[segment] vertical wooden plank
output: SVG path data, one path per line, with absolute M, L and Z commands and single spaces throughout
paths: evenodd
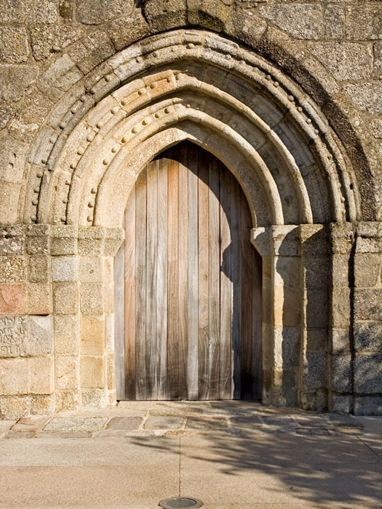
M 240 208 L 241 190 L 237 181 L 234 181 L 231 190 L 232 197 L 231 212 L 231 225 L 230 225 L 232 241 L 232 284 L 233 282 L 232 329 L 233 375 L 233 399 L 240 399 L 241 395 L 241 359 L 242 353 L 241 348 L 242 318 L 241 314 L 242 302 L 241 278 L 242 272 L 242 260 L 240 240 Z
M 190 400 L 198 400 L 198 340 L 199 320 L 198 285 L 199 280 L 198 265 L 198 158 L 198 152 L 192 145 L 189 147 L 187 160 L 188 172 L 187 171 L 188 179 L 188 287 L 187 310 L 188 321 L 187 326 L 187 341 L 188 345 L 187 354 L 187 398 Z
M 123 243 L 115 257 L 114 266 L 114 331 L 116 380 L 116 394 L 117 400 L 122 400 L 126 398 L 125 387 L 125 340 L 125 315 L 124 276 L 124 258 L 125 246 Z
M 168 168 L 166 159 L 160 158 L 158 164 L 158 231 L 157 254 L 157 261 L 158 265 L 157 270 L 157 329 L 159 364 L 158 369 L 158 399 L 164 400 L 167 394 L 166 390 L 167 378 L 167 329 L 168 325 L 167 320 L 167 228 L 167 205 L 168 187 L 167 176 Z
M 187 167 L 189 150 L 188 145 L 183 145 L 176 151 L 179 161 L 179 178 L 178 211 L 179 220 L 178 229 L 179 261 L 179 273 L 178 277 L 179 291 L 179 329 L 178 336 L 179 366 L 178 399 L 187 399 L 187 361 L 188 323 L 189 319 L 188 314 L 188 222 L 188 169 Z
M 136 285 L 135 292 L 135 297 L 136 307 L 135 312 L 136 328 L 135 332 L 136 344 L 136 399 L 146 400 L 149 396 L 147 389 L 146 356 L 149 352 L 146 352 L 146 292 L 147 287 L 146 276 L 146 258 L 147 254 L 146 247 L 146 217 L 147 199 L 146 194 L 147 172 L 147 168 L 145 168 L 138 177 L 135 189 L 136 193 L 135 198 L 136 213 L 135 240 L 136 251 L 135 256 Z
M 125 345 L 125 398 L 134 400 L 136 396 L 135 352 L 135 318 L 136 314 L 135 303 L 136 296 L 135 277 L 135 256 L 136 252 L 135 239 L 135 188 L 133 188 L 129 197 L 125 214 L 125 230 L 124 253 L 124 305 L 125 337 L 124 341 Z M 116 304 L 119 305 L 117 299 Z
M 220 395 L 220 399 L 232 399 L 233 376 L 232 357 L 232 323 L 233 301 L 233 248 L 231 236 L 232 210 L 233 187 L 235 183 L 228 170 L 222 166 L 220 174 L 221 175 L 220 192 L 220 234 L 221 238 L 220 255 L 221 270 L 220 273 L 220 285 L 221 289 L 220 296 L 220 380 L 219 385 Z
M 259 269 L 260 265 L 255 252 L 250 242 L 250 234 L 251 220 L 249 210 L 246 202 L 243 196 L 240 202 L 240 239 L 242 263 L 241 264 L 241 283 L 242 303 L 246 303 L 242 307 L 241 311 L 242 315 L 241 340 L 241 399 L 259 399 L 261 395 L 260 385 L 261 375 L 261 337 L 258 332 L 259 326 L 261 327 L 258 316 L 261 315 L 261 298 L 259 293 L 260 289 Z
M 208 157 L 209 165 L 209 242 L 208 248 L 209 252 L 209 337 L 208 346 L 208 399 L 219 399 L 219 383 L 220 371 L 219 367 L 220 357 L 220 252 L 220 227 L 219 223 L 220 215 L 220 185 L 219 166 L 217 161 Z
M 156 256 L 157 252 L 158 230 L 157 212 L 158 190 L 158 161 L 154 160 L 147 166 L 147 191 L 146 242 L 146 283 L 147 287 L 146 294 L 146 354 L 145 358 L 146 372 L 146 391 L 150 398 L 154 400 L 158 398 L 158 365 L 157 322 L 157 260 Z
M 167 245 L 168 259 L 167 276 L 168 274 L 168 332 L 167 355 L 167 383 L 168 381 L 167 396 L 168 399 L 178 399 L 179 395 L 178 389 L 179 373 L 179 344 L 178 339 L 179 323 L 179 286 L 178 282 L 179 268 L 179 259 L 178 236 L 179 222 L 178 218 L 179 206 L 179 163 L 168 158 L 168 208 L 167 212 L 168 224 L 168 241 Z
M 198 392 L 200 401 L 208 399 L 208 349 L 209 327 L 209 252 L 208 248 L 209 238 L 209 168 L 199 152 L 198 163 L 198 268 L 198 299 L 199 303 L 198 316 L 199 320 L 198 327 L 198 384 L 199 388 Z

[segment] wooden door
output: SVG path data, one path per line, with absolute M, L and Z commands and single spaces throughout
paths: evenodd
M 261 395 L 261 259 L 250 243 L 251 218 L 246 199 L 237 181 L 224 165 L 212 155 L 191 143 L 183 143 L 161 154 L 142 171 L 128 201 L 125 217 L 125 241 L 116 261 L 116 279 L 117 395 L 119 399 L 156 400 L 172 400 L 259 399 Z

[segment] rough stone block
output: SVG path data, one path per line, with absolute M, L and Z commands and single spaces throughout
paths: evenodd
M 82 405 L 89 407 L 93 407 L 100 408 L 107 406 L 107 396 L 103 390 L 97 389 L 89 389 L 87 390 L 82 390 L 81 395 Z
M 59 390 L 64 390 L 77 389 L 79 384 L 79 362 L 78 357 L 64 356 L 57 356 L 55 359 L 55 372 L 56 388 Z
M 331 325 L 335 328 L 341 328 L 346 329 L 350 322 L 350 288 L 343 288 L 335 287 L 332 291 L 332 308 Z
M 36 356 L 49 355 L 52 351 L 53 330 L 52 329 L 52 316 L 28 316 L 26 319 L 26 326 L 27 328 L 23 343 L 22 350 L 23 355 L 30 356 Z
M 186 25 L 187 19 L 186 0 L 149 0 L 144 3 L 144 17 L 149 20 L 151 30 L 157 32 L 169 29 L 174 27 Z
M 307 340 L 306 347 L 307 351 L 316 352 L 327 352 L 329 349 L 329 334 L 327 328 L 315 328 L 311 329 L 307 329 Z
M 46 254 L 49 252 L 50 240 L 48 233 L 46 235 L 36 236 L 28 236 L 26 239 L 26 250 L 28 254 Z
M 331 356 L 332 370 L 332 387 L 335 392 L 340 393 L 345 393 L 351 391 L 351 354 L 336 354 Z
M 261 15 L 272 22 L 281 29 L 298 39 L 318 39 L 322 38 L 325 29 L 321 6 L 319 5 L 303 3 L 297 4 L 278 4 L 267 6 L 261 6 L 259 10 Z
M 376 393 L 382 394 L 382 354 L 367 354 L 363 355 L 357 354 L 357 355 L 354 361 L 354 388 L 356 393 L 363 393 L 365 394 Z
M 34 11 L 33 11 L 35 23 L 55 23 L 58 19 L 58 4 L 57 0 L 46 0 L 44 1 L 36 2 L 34 6 Z
M 80 401 L 80 395 L 78 391 L 58 391 L 55 395 L 55 411 L 57 412 L 74 410 L 78 408 Z
M 99 257 L 81 257 L 79 263 L 79 278 L 81 282 L 102 282 L 103 276 L 103 259 Z
M 86 355 L 103 355 L 105 346 L 105 326 L 103 318 L 94 317 L 86 316 L 81 317 L 81 354 Z
M 72 255 L 77 253 L 77 237 L 53 237 L 51 240 L 51 254 L 56 256 L 59 255 Z
M 115 390 L 116 383 L 115 376 L 115 363 L 114 356 L 109 354 L 106 358 L 106 367 L 107 371 L 106 375 L 107 381 L 107 386 L 108 390 Z
M 76 17 L 78 21 L 85 24 L 94 25 L 100 24 L 115 17 L 120 17 L 123 15 L 130 15 L 133 9 L 133 2 L 130 0 L 111 0 L 107 1 L 103 0 L 76 0 Z
M 0 26 L 0 45 L 1 49 L 0 54 L 0 62 L 13 63 L 26 62 L 28 59 L 29 50 L 28 41 L 28 35 L 24 26 Z
M 120 18 L 120 17 L 112 21 L 108 31 L 111 39 L 116 49 L 120 50 L 126 47 L 131 43 L 140 39 L 147 35 L 149 31 L 148 25 L 140 11 L 132 13 L 132 16 Z
M 0 227 L 0 256 L 11 256 L 24 253 L 24 236 L 23 231 L 17 230 L 13 231 L 12 227 Z M 0 191 L 1 194 L 1 188 Z
M 13 22 L 20 23 L 20 19 L 26 22 L 31 21 L 32 17 L 34 0 L 3 0 L 0 4 L 0 22 L 5 23 L 9 22 Z
M 78 309 L 78 288 L 76 283 L 68 282 L 62 282 L 58 283 L 53 283 L 53 298 L 54 310 L 56 314 L 65 314 L 72 315 L 76 313 Z
M 45 396 L 39 395 L 37 396 L 32 396 L 30 399 L 30 413 L 37 415 L 46 415 L 51 414 L 54 410 L 54 396 Z
M 328 296 L 327 291 L 319 289 L 309 289 L 308 287 L 306 297 L 306 324 L 307 328 L 323 328 L 327 326 L 328 322 Z
M 113 313 L 114 311 L 114 286 L 111 282 L 106 282 L 103 287 L 103 292 L 104 312 L 107 313 Z
M 54 386 L 53 381 L 53 362 L 50 357 L 46 357 L 38 358 L 39 357 L 29 359 L 29 393 L 34 394 L 52 394 Z
M 374 322 L 368 322 L 364 323 L 356 323 L 354 329 L 354 335 L 355 349 L 360 352 L 378 352 L 382 353 L 382 323 Z
M 80 238 L 78 241 L 78 251 L 80 255 L 85 256 L 98 256 L 103 253 L 104 239 L 102 238 Z
M 357 82 L 353 84 L 346 84 L 343 88 L 344 90 L 355 105 L 362 111 L 366 111 L 370 114 L 378 114 L 382 113 L 382 105 L 380 99 L 382 92 L 382 83 L 379 81 L 374 81 L 370 82 L 366 81 L 367 82 Z
M 352 408 L 352 396 L 334 395 L 332 395 L 331 399 L 331 403 L 329 409 L 329 411 L 337 413 L 350 413 Z
M 59 315 L 54 317 L 55 354 L 78 354 L 80 349 L 79 344 L 79 336 L 78 332 L 79 326 L 79 321 L 77 316 L 65 315 Z
M 352 79 L 356 80 L 369 78 L 372 70 L 372 52 L 370 47 L 366 45 L 358 43 L 342 42 L 338 42 L 320 43 L 315 45 L 312 52 L 315 57 L 335 76 L 337 80 L 343 81 Z
M 28 257 L 28 281 L 36 283 L 44 283 L 48 281 L 49 261 L 49 257 L 42 255 L 33 255 Z
M 26 318 L 17 316 L 4 316 L 0 318 L 0 357 L 6 358 L 13 357 L 17 357 L 21 355 L 23 350 L 23 345 L 26 335 Z
M 99 357 L 91 357 L 85 356 L 81 358 L 80 364 L 81 366 L 80 370 L 81 374 L 81 387 L 86 388 L 101 388 L 105 386 L 104 373 L 103 358 Z
M 64 281 L 62 282 L 76 281 L 78 277 L 77 258 L 73 256 L 56 256 L 52 258 L 52 278 L 54 282 Z
M 26 277 L 26 259 L 22 256 L 2 256 L 0 259 L 0 283 L 17 283 L 25 281 Z
M 27 293 L 25 284 L 14 284 L 12 285 L 0 285 L 0 314 L 10 314 L 21 313 L 26 312 L 27 302 Z
M 0 395 L 7 395 L 28 394 L 28 359 L 0 359 Z
M 382 8 L 377 2 L 369 5 L 365 4 L 361 5 L 352 5 L 346 8 L 346 37 L 356 40 L 381 39 L 382 29 Z
M 355 286 L 360 287 L 372 287 L 376 286 L 379 274 L 379 270 L 381 265 L 382 259 L 382 254 L 376 254 L 366 253 L 364 254 L 357 254 L 355 257 Z
M 114 54 L 114 47 L 106 33 L 102 31 L 97 31 L 83 38 L 69 48 L 68 53 L 73 61 L 76 62 L 81 71 L 85 74 Z
M 332 353 L 349 353 L 350 349 L 350 344 L 349 329 L 332 329 Z
M 378 415 L 382 415 L 382 396 L 355 396 L 354 413 L 356 415 L 371 415 L 369 416 Z
M 355 319 L 358 320 L 370 320 L 370 319 L 382 321 L 382 289 L 368 290 L 358 290 L 358 288 L 355 292 L 355 299 L 354 303 Z
M 304 391 L 310 392 L 327 387 L 327 356 L 326 352 L 318 352 L 306 351 L 306 359 L 304 367 L 303 383 Z
M 41 77 L 39 80 L 39 87 L 41 91 L 46 93 L 54 100 L 60 97 L 64 91 L 66 91 L 75 83 L 82 78 L 82 74 L 75 64 L 67 54 L 64 54 L 53 62 Z M 61 91 L 61 94 L 59 93 L 54 94 L 52 90 Z
M 85 315 L 99 315 L 103 314 L 103 285 L 100 283 L 81 283 L 80 288 L 81 288 L 80 299 L 80 306 L 81 312 Z
M 36 80 L 38 73 L 38 69 L 36 66 L 26 65 L 0 65 L 0 100 L 12 102 L 20 100 L 23 96 L 27 88 Z
M 52 299 L 51 288 L 50 284 L 44 283 L 29 283 L 27 287 L 28 303 L 28 313 L 38 315 L 46 315 L 52 313 Z
M 313 257 L 309 256 L 303 258 L 303 262 L 305 278 L 305 283 L 307 287 L 314 288 L 327 288 L 329 285 L 329 272 L 330 266 L 328 257 L 318 256 Z
M 68 24 L 60 25 L 43 25 L 36 25 L 31 28 L 31 35 L 33 56 L 38 61 L 48 58 L 54 52 L 61 51 L 72 44 L 84 35 L 83 27 L 79 27 Z
M 17 419 L 23 416 L 28 415 L 30 406 L 30 402 L 28 397 L 0 397 L 0 418 L 5 419 Z
M 345 14 L 342 6 L 340 5 L 328 4 L 325 10 L 324 15 L 325 24 L 326 32 L 326 37 L 332 39 L 338 39 L 342 38 L 344 32 L 344 28 Z

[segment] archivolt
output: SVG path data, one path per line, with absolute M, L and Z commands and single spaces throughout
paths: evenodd
M 248 199 L 255 225 L 292 224 L 348 220 L 355 220 L 359 212 L 357 189 L 345 152 L 314 103 L 277 69 L 244 48 L 215 34 L 194 30 L 180 30 L 150 38 L 123 51 L 109 60 L 106 73 L 86 90 L 78 86 L 65 97 L 48 119 L 31 153 L 31 173 L 26 200 L 26 221 L 49 223 L 116 226 L 121 224 L 122 213 L 130 190 L 139 172 L 156 154 L 184 139 L 189 139 L 210 151 L 224 162 L 239 180 Z

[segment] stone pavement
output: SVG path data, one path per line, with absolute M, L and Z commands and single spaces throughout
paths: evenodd
M 382 507 L 382 418 L 348 416 L 269 408 L 250 402 L 221 402 L 124 402 L 113 408 L 47 416 L 33 416 L 15 421 L 0 421 L 0 507 L 37 507 L 156 508 L 161 499 L 172 496 L 193 496 L 203 501 L 206 508 L 290 507 L 307 508 L 316 507 L 345 508 Z

